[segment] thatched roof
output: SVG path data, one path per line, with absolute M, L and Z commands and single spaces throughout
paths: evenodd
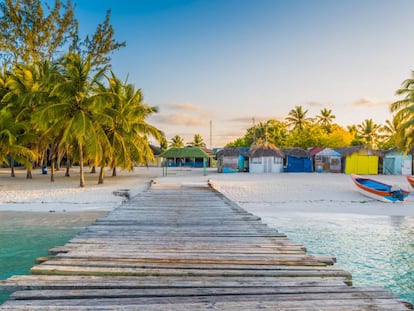
M 283 158 L 284 156 L 283 152 L 273 144 L 269 143 L 263 143 L 265 144 L 253 145 L 252 146 L 249 152 L 249 157 L 254 157 L 273 156 Z
M 155 146 L 151 144 L 150 143 L 150 147 L 154 155 L 160 155 L 162 153 L 162 149 L 159 147 Z
M 197 147 L 186 147 L 182 148 L 171 148 L 165 151 L 161 154 L 160 153 L 160 157 L 167 158 L 209 158 L 208 154 L 204 152 L 204 151 Z
M 377 155 L 381 155 L 381 152 L 377 150 L 375 150 L 369 147 L 362 145 L 356 145 L 358 146 L 353 146 L 338 148 L 334 148 L 335 151 L 339 152 L 342 156 L 346 157 L 361 150 L 368 150 L 366 151 L 370 154 Z
M 309 152 L 301 148 L 295 147 L 293 148 L 288 148 L 282 149 L 282 152 L 287 156 L 289 156 L 299 158 L 309 157 Z
M 225 148 L 217 152 L 217 156 L 233 156 L 246 155 L 246 152 L 241 149 L 237 147 L 227 147 L 229 148 Z

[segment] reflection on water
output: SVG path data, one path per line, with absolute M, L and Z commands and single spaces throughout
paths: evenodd
M 369 216 L 349 214 L 321 214 L 299 213 L 280 213 L 268 214 L 261 215 L 264 222 L 287 234 L 290 239 L 305 245 L 309 253 L 334 255 L 337 259 L 337 265 L 353 274 L 353 284 L 357 286 L 385 286 L 397 295 L 414 304 L 414 217 Z

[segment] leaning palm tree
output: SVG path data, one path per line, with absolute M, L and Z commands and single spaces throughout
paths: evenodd
M 11 111 L 6 108 L 0 109 L 0 162 L 7 165 L 11 166 L 11 177 L 15 177 L 14 168 L 14 162 L 15 160 L 22 164 L 26 165 L 27 168 L 31 168 L 32 164 L 30 160 L 36 157 L 35 153 L 19 141 L 21 137 L 27 130 L 26 125 L 28 124 L 25 122 L 16 122 L 15 118 Z
M 113 97 L 110 106 L 107 107 L 106 115 L 110 116 L 107 123 L 103 122 L 104 126 L 111 148 L 105 152 L 105 156 L 101 164 L 101 170 L 99 183 L 103 183 L 103 166 L 109 164 L 112 168 L 114 177 L 116 174 L 116 167 L 119 166 L 132 171 L 134 164 L 139 164 L 148 165 L 148 163 L 155 160 L 155 158 L 149 144 L 149 137 L 155 138 L 159 142 L 164 139 L 163 133 L 153 126 L 147 123 L 145 119 L 152 114 L 157 112 L 156 107 L 152 107 L 144 103 L 142 93 L 140 89 L 136 90 L 134 85 L 123 82 L 112 73 L 108 78 L 109 86 L 108 91 Z
M 412 78 L 407 79 L 402 83 L 402 87 L 396 91 L 396 95 L 405 95 L 404 98 L 393 103 L 392 103 L 390 108 L 391 112 L 395 113 L 394 118 L 395 122 L 398 122 L 399 126 L 396 133 L 396 140 L 397 146 L 401 151 L 408 152 L 414 147 L 414 71 L 412 71 Z
M 47 61 L 34 64 L 17 64 L 11 69 L 13 70 L 8 84 L 9 88 L 9 92 L 3 97 L 3 102 L 8 104 L 8 108 L 14 113 L 17 122 L 26 122 L 26 131 L 21 137 L 20 143 L 27 148 L 32 150 L 36 155 L 46 154 L 47 144 L 42 144 L 39 139 L 42 135 L 42 131 L 36 122 L 33 117 L 41 105 L 48 101 L 48 92 L 43 89 L 43 83 L 46 76 L 48 76 L 53 67 Z M 27 169 L 27 174 L 25 178 L 32 179 L 31 164 Z M 35 161 L 34 157 L 31 161 Z
M 310 118 L 307 118 L 306 115 L 308 111 L 309 110 L 303 110 L 303 106 L 296 106 L 295 109 L 290 110 L 289 114 L 288 115 L 285 119 L 287 121 L 287 125 L 295 129 L 303 130 L 305 126 L 310 120 Z
M 336 116 L 332 114 L 332 110 L 330 109 L 325 108 L 320 111 L 320 115 L 316 116 L 317 122 L 319 124 L 329 133 L 331 132 L 331 128 L 333 120 L 337 117 Z
M 105 68 L 93 73 L 90 59 L 84 59 L 78 54 L 72 53 L 65 56 L 59 64 L 59 69 L 63 77 L 62 81 L 58 82 L 51 91 L 50 96 L 56 98 L 55 102 L 44 107 L 40 112 L 40 120 L 49 120 L 49 132 L 57 137 L 59 142 L 59 147 L 67 148 L 67 144 L 73 144 L 78 153 L 78 158 L 80 169 L 80 187 L 85 187 L 84 165 L 85 159 L 97 162 L 102 152 L 102 146 L 106 140 L 106 136 L 102 127 L 99 121 L 103 119 L 97 117 L 103 113 L 105 106 L 105 101 L 100 100 L 103 94 L 99 92 L 101 84 L 101 80 L 104 76 Z

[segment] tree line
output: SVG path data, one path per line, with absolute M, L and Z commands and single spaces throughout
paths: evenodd
M 74 7 L 69 0 L 65 3 L 56 0 L 52 8 L 38 0 L 6 0 L 0 3 L 0 39 L 2 68 L 0 72 L 0 162 L 11 166 L 11 173 L 14 177 L 14 161 L 24 164 L 27 169 L 27 178 L 32 179 L 32 167 L 46 163 L 51 163 L 51 181 L 54 181 L 55 164 L 59 165 L 62 159 L 66 160 L 68 176 L 70 163 L 80 163 L 80 186 L 85 187 L 84 164 L 100 168 L 99 183 L 104 183 L 104 167 L 111 167 L 115 176 L 117 167 L 132 170 L 134 164 L 147 164 L 155 159 L 148 140 L 153 138 L 160 142 L 165 140 L 163 132 L 145 121 L 149 116 L 157 112 L 157 108 L 144 104 L 142 92 L 133 85 L 115 75 L 110 66 L 110 54 L 124 46 L 125 42 L 119 42 L 114 39 L 114 30 L 110 22 L 110 11 L 107 11 L 104 22 L 97 26 L 95 33 L 80 40 L 77 20 L 74 14 Z
M 372 119 L 365 119 L 362 123 L 349 126 L 345 129 L 334 122 L 336 116 L 327 108 L 321 109 L 320 114 L 312 118 L 308 116 L 308 111 L 301 106 L 297 106 L 289 111 L 288 115 L 283 121 L 277 120 L 270 120 L 258 123 L 246 130 L 245 135 L 227 144 L 226 147 L 248 147 L 255 143 L 269 142 L 281 148 L 290 147 L 299 147 L 305 149 L 316 146 L 333 148 L 360 145 L 365 145 L 377 149 L 385 149 L 396 148 L 401 152 L 407 153 L 412 152 L 414 145 L 414 70 L 410 79 L 403 81 L 401 88 L 396 91 L 396 95 L 403 95 L 402 99 L 398 100 L 390 105 L 390 111 L 393 115 L 391 120 L 386 120 L 384 125 L 375 123 Z

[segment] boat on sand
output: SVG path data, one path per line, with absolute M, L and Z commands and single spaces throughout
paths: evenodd
M 410 192 L 406 190 L 402 189 L 396 185 L 391 185 L 380 182 L 373 179 L 364 177 L 357 175 L 352 174 L 351 177 L 353 181 L 357 187 L 359 192 L 363 195 L 383 202 L 390 202 L 392 203 L 397 202 L 401 202 L 405 201 L 408 197 Z
M 406 176 L 408 183 L 409 181 L 410 186 L 414 188 L 414 176 Z

